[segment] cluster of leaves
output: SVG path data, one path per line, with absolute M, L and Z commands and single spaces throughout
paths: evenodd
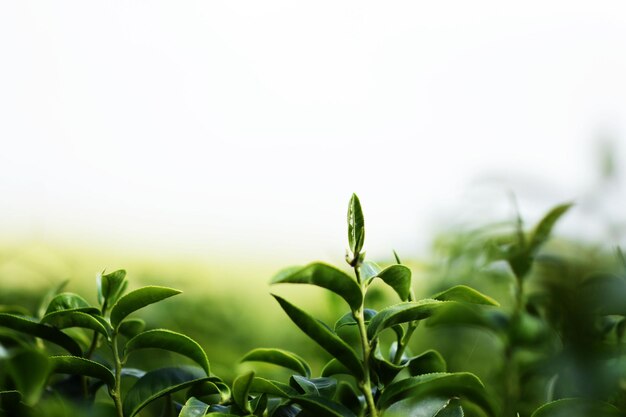
M 546 284 L 528 293 L 529 278 L 558 219 L 569 209 L 570 205 L 556 206 L 527 234 L 520 219 L 514 232 L 489 240 L 474 257 L 506 264 L 512 277 L 514 306 L 509 311 L 498 308 L 495 300 L 470 287 L 458 284 L 423 299 L 415 298 L 411 270 L 394 254 L 396 263 L 383 267 L 365 258 L 365 222 L 358 197 L 351 196 L 347 217 L 349 249 L 345 260 L 353 273 L 319 262 L 283 270 L 272 279 L 272 284 L 306 284 L 319 287 L 335 295 L 347 309 L 331 327 L 279 295 L 272 295 L 292 322 L 331 358 L 318 375 L 313 375 L 312 367 L 298 354 L 278 348 L 257 348 L 244 355 L 242 362 L 272 364 L 288 372 L 288 380 L 267 379 L 254 370 L 241 374 L 228 384 L 210 372 L 209 362 L 203 348 L 188 336 L 166 329 L 146 329 L 143 320 L 130 317 L 131 313 L 180 293 L 172 288 L 149 286 L 128 292 L 125 270 L 98 275 L 97 307 L 75 293 L 62 292 L 65 283 L 49 293 L 35 315 L 18 306 L 0 308 L 0 416 L 68 416 L 73 414 L 108 417 L 158 416 L 167 417 L 232 416 L 261 417 L 401 417 L 588 416 L 609 417 L 621 415 L 626 405 L 626 394 L 620 386 L 624 369 L 622 342 L 626 332 L 626 273 L 571 279 L 567 286 Z M 502 367 L 498 374 L 499 397 L 495 398 L 474 373 L 450 372 L 442 354 L 430 348 L 412 353 L 412 341 L 421 322 L 432 326 L 451 325 L 485 329 L 503 340 Z M 143 370 L 129 365 L 145 349 L 160 349 L 184 357 L 189 364 Z M 375 309 L 368 300 L 377 281 L 387 286 L 399 302 Z M 532 391 L 541 393 L 538 400 L 528 393 Z

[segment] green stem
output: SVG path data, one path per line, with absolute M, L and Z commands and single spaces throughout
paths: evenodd
M 413 334 L 419 323 L 419 321 L 413 321 L 409 323 L 406 332 L 398 343 L 397 349 L 394 357 L 393 364 L 399 364 L 409 342 Z M 410 302 L 414 301 L 416 297 L 412 288 L 411 287 L 409 294 L 408 301 Z
M 110 391 L 110 395 L 114 401 L 117 413 L 117 417 L 124 417 L 121 398 L 121 381 L 122 361 L 119 355 L 117 340 L 117 333 L 115 330 L 111 339 L 111 346 L 113 353 L 115 364 L 115 384 L 114 388 Z
M 366 288 L 365 283 L 361 282 L 359 267 L 355 265 L 354 269 L 357 280 L 361 287 L 363 300 L 362 300 L 361 305 L 353 314 L 358 326 L 363 354 L 363 360 L 364 376 L 362 381 L 360 381 L 359 386 L 365 397 L 368 408 L 370 412 L 369 417 L 377 417 L 378 414 L 372 392 L 372 387 L 371 383 L 369 362 L 370 362 L 371 349 L 367 335 L 367 332 L 365 324 L 364 312 L 365 296 Z

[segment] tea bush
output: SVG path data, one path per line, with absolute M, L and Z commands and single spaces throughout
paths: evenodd
M 528 233 L 519 218 L 511 230 L 474 234 L 455 248 L 447 247 L 448 262 L 432 268 L 429 275 L 445 278 L 431 282 L 433 290 L 427 297 L 417 298 L 411 271 L 394 251 L 395 262 L 382 266 L 366 258 L 364 250 L 365 238 L 364 217 L 356 194 L 349 201 L 347 270 L 319 262 L 283 269 L 271 279 L 271 285 L 302 284 L 319 287 L 341 302 L 334 324 L 326 323 L 280 295 L 271 294 L 294 326 L 312 343 L 298 353 L 278 347 L 257 346 L 240 358 L 246 370 L 227 380 L 212 373 L 204 348 L 186 334 L 162 328 L 150 328 L 134 313 L 154 304 L 166 303 L 180 291 L 168 287 L 148 286 L 129 291 L 125 270 L 97 276 L 97 302 L 94 306 L 79 294 L 64 292 L 65 282 L 50 291 L 37 309 L 27 308 L 26 304 L 0 306 L 0 416 L 68 416 L 83 415 L 109 417 L 158 416 L 168 417 L 225 416 L 438 417 L 471 416 L 481 417 L 620 416 L 626 412 L 623 339 L 626 332 L 626 260 L 619 250 L 616 258 L 622 263 L 621 270 L 604 258 L 596 264 L 575 253 L 573 257 L 550 254 L 543 249 L 556 222 L 570 209 L 569 203 L 555 207 Z M 458 362 L 456 352 L 478 345 L 478 334 L 491 339 L 490 359 L 470 366 L 476 373 L 469 372 Z M 301 353 L 322 350 L 326 362 L 319 373 Z M 470 282 L 501 297 L 503 288 L 513 290 L 502 307 L 491 297 L 466 285 Z M 395 300 L 376 297 L 381 284 L 389 289 Z M 213 315 L 184 308 L 184 315 L 207 314 L 200 321 L 211 321 Z M 219 320 L 223 334 L 234 331 Z M 280 370 L 265 377 L 264 372 L 273 367 Z M 456 281 L 449 276 L 452 272 L 463 279 Z M 237 317 L 237 311 L 223 313 Z

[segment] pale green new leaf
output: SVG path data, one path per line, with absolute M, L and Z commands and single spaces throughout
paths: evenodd
M 250 361 L 255 361 L 269 363 L 284 367 L 292 370 L 310 378 L 311 373 L 311 369 L 304 359 L 293 353 L 285 350 L 272 348 L 257 348 L 247 353 L 241 360 L 241 362 Z
M 166 350 L 183 355 L 194 361 L 204 369 L 208 376 L 210 372 L 209 362 L 205 352 L 197 342 L 185 335 L 165 329 L 154 329 L 139 334 L 128 341 L 124 349 L 124 355 L 128 356 L 132 353 L 138 350 L 148 348 L 154 348 Z
M 248 399 L 251 386 L 254 379 L 254 372 L 251 371 L 243 375 L 238 376 L 233 382 L 232 387 L 232 396 L 235 404 L 243 410 L 250 412 L 251 411 L 249 406 Z
M 464 285 L 456 285 L 431 297 L 432 299 L 444 301 L 454 301 L 466 303 L 478 304 L 494 306 L 499 306 L 499 303 L 491 297 L 487 296 L 472 288 Z
M 552 209 L 542 218 L 533 231 L 530 238 L 529 251 L 532 255 L 537 251 L 544 242 L 548 240 L 553 228 L 556 223 L 573 205 L 573 203 L 567 203 L 556 206 Z
M 363 246 L 365 234 L 364 229 L 364 218 L 360 202 L 356 194 L 353 194 L 350 200 L 347 217 L 348 227 L 348 237 L 350 250 L 356 255 L 360 252 Z
M 199 400 L 194 397 L 190 397 L 187 401 L 181 410 L 178 417 L 201 417 L 205 415 L 208 410 L 210 406 Z
M 155 286 L 148 286 L 146 287 L 140 288 L 127 294 L 120 298 L 111 311 L 111 323 L 116 329 L 123 319 L 135 311 L 144 307 L 181 293 L 181 291 L 171 288 Z

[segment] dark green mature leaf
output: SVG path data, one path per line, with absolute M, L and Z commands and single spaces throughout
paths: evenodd
M 379 399 L 378 405 L 381 409 L 385 409 L 398 402 L 410 397 L 417 399 L 421 398 L 436 397 L 441 397 L 448 398 L 457 397 L 468 400 L 478 405 L 490 415 L 494 415 L 493 407 L 481 381 L 474 374 L 462 372 L 463 373 L 436 373 L 407 378 L 394 383 L 388 386 Z
M 447 371 L 447 365 L 440 353 L 435 350 L 427 350 L 421 354 L 410 359 L 407 365 L 410 375 L 413 376 L 431 373 L 439 373 Z
M 178 417 L 201 417 L 205 415 L 209 408 L 209 405 L 199 400 L 194 397 L 190 397 L 187 401 L 181 410 Z
M 62 347 L 74 356 L 82 356 L 82 351 L 78 343 L 61 331 L 53 327 L 35 322 L 19 316 L 4 313 L 0 313 L 0 326 L 5 327 L 37 337 L 49 341 Z
M 60 311 L 78 311 L 91 314 L 95 314 L 100 313 L 98 309 L 92 306 L 83 298 L 77 294 L 69 293 L 62 293 L 53 297 L 46 310 L 44 317 L 52 313 Z
M 170 367 L 155 370 L 148 372 L 142 377 L 131 387 L 127 393 L 123 403 L 124 417 L 132 417 L 148 404 L 152 401 L 196 384 L 210 379 L 201 368 L 189 367 Z
M 100 305 L 105 305 L 105 300 L 109 306 L 115 304 L 127 286 L 127 281 L 125 281 L 126 271 L 124 270 L 118 270 L 105 275 L 99 274 L 97 277 L 98 301 Z
M 340 381 L 337 386 L 336 401 L 348 408 L 357 415 L 361 415 L 364 407 L 364 402 L 361 402 L 358 395 L 350 384 L 344 381 Z
M 431 297 L 432 299 L 444 301 L 453 301 L 476 304 L 496 306 L 499 306 L 499 303 L 491 297 L 487 296 L 472 288 L 464 285 L 456 285 Z
M 115 378 L 112 372 L 104 366 L 96 362 L 83 358 L 72 356 L 52 356 L 50 357 L 53 372 L 57 373 L 88 376 L 102 380 L 105 383 L 111 388 L 115 385 Z
M 352 312 L 348 312 L 337 321 L 334 326 L 334 330 L 336 331 L 341 328 L 345 326 L 353 326 L 357 325 L 357 323 Z M 366 308 L 364 311 L 364 319 L 366 324 L 377 314 L 376 310 Z
M 350 200 L 349 205 L 347 218 L 348 226 L 348 237 L 350 250 L 356 255 L 360 252 L 363 246 L 365 234 L 364 227 L 364 218 L 359 199 L 356 194 L 353 194 Z
M 361 363 L 356 354 L 349 345 L 348 345 L 329 329 L 303 311 L 277 295 L 273 295 L 290 318 L 302 331 L 338 360 L 346 366 L 357 379 L 362 379 L 364 372 Z
M 126 319 L 119 325 L 118 332 L 123 335 L 129 339 L 137 335 L 142 332 L 145 327 L 145 322 L 143 319 L 135 318 Z
M 166 350 L 180 354 L 189 358 L 194 361 L 204 369 L 208 376 L 210 372 L 209 362 L 205 352 L 197 342 L 185 335 L 165 329 L 154 329 L 139 334 L 128 341 L 124 349 L 124 356 L 128 356 L 132 353 L 140 349 L 151 348 L 156 348 Z
M 22 395 L 24 403 L 31 406 L 35 405 L 38 401 L 46 384 L 47 379 L 51 369 L 50 361 L 46 355 L 34 350 L 25 350 L 18 353 L 7 362 L 6 366 L 15 384 L 15 387 Z
M 116 329 L 123 319 L 133 312 L 144 307 L 181 293 L 181 291 L 171 288 L 155 286 L 148 286 L 146 287 L 140 288 L 127 294 L 120 298 L 111 311 L 111 323 Z
M 247 412 L 251 412 L 248 400 L 250 389 L 254 379 L 254 372 L 251 371 L 247 373 L 239 376 L 233 381 L 232 388 L 232 396 L 234 401 L 236 405 Z
M 377 276 L 393 289 L 398 295 L 402 301 L 406 301 L 409 297 L 411 286 L 411 271 L 407 266 L 396 264 L 383 269 Z
M 79 311 L 66 310 L 64 311 L 58 311 L 47 314 L 42 318 L 41 323 L 50 325 L 59 329 L 62 329 L 76 327 L 90 329 L 95 331 L 105 336 L 106 337 L 108 333 L 104 323 L 106 322 L 98 320 L 89 314 Z
M 313 415 L 321 417 L 356 417 L 356 415 L 349 409 L 341 404 L 324 397 L 309 395 L 292 397 L 291 400 L 299 405 L 304 409 L 312 413 Z
M 315 262 L 303 267 L 298 268 L 292 267 L 279 272 L 271 281 L 272 284 L 283 283 L 299 283 L 315 285 L 329 290 L 341 296 L 348 304 L 353 311 L 359 308 L 362 302 L 362 294 L 359 285 L 348 275 L 344 272 L 332 266 L 323 263 Z
M 247 353 L 241 360 L 241 362 L 250 361 L 266 362 L 287 368 L 299 373 L 310 378 L 311 373 L 311 369 L 304 359 L 293 353 L 285 350 L 272 348 L 257 348 Z
M 10 390 L 6 391 L 0 391 L 0 411 L 6 411 L 7 409 L 16 408 L 22 399 L 22 395 L 19 391 L 15 390 Z
M 257 377 L 253 378 L 249 391 L 255 393 L 264 393 L 269 395 L 276 396 L 284 398 L 288 398 L 295 395 L 298 395 L 298 392 L 288 385 L 280 382 Z
M 429 317 L 439 308 L 450 302 L 430 299 L 425 299 L 415 302 L 406 302 L 397 304 L 386 308 L 380 311 L 377 315 L 373 317 L 367 329 L 367 335 L 370 340 L 374 339 L 381 331 L 399 324 L 414 321 L 421 320 Z
M 353 375 L 348 368 L 336 359 L 333 358 L 326 364 L 322 370 L 321 375 L 323 377 L 327 377 L 339 374 Z
M 572 203 L 567 203 L 556 206 L 552 209 L 542 218 L 533 231 L 530 238 L 529 247 L 529 253 L 534 255 L 549 237 L 554 226 L 561 216 L 565 214 L 573 205 Z
M 561 399 L 544 405 L 538 408 L 531 416 L 532 417 L 617 417 L 622 415 L 617 408 L 607 403 L 593 400 L 578 398 L 570 398 L 566 399 Z

